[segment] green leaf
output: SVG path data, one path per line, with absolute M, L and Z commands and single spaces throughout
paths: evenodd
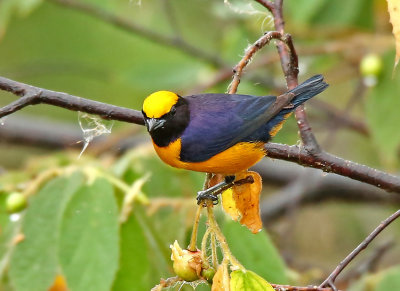
M 236 270 L 231 273 L 230 287 L 231 291 L 274 291 L 275 289 L 266 281 L 255 273 L 249 270 L 245 271 L 240 270 Z
M 383 273 L 380 281 L 377 285 L 375 291 L 399 290 L 400 290 L 400 266 L 396 266 L 398 267 L 394 267 Z
M 25 237 L 23 241 L 17 244 L 11 258 L 10 267 L 10 279 L 16 290 L 21 291 L 38 291 L 47 290 L 51 285 L 58 270 L 57 247 L 58 237 L 58 231 L 62 214 L 68 201 L 83 183 L 83 176 L 77 173 L 68 177 L 61 177 L 54 179 L 45 185 L 45 187 L 30 200 L 28 208 L 22 222 L 22 232 Z
M 82 290 L 110 290 L 118 267 L 119 253 L 118 214 L 117 204 L 111 184 L 107 181 L 103 179 L 97 179 L 93 184 L 83 186 L 72 198 L 65 211 L 62 221 L 59 246 L 59 257 L 61 266 L 67 282 L 68 287 L 71 291 Z
M 149 261 L 152 266 L 153 270 L 152 278 L 170 277 L 172 274 L 172 270 L 171 251 L 169 247 L 171 243 L 170 241 L 166 241 L 164 234 L 165 231 L 156 231 L 154 224 L 154 218 L 149 218 L 145 212 L 138 208 L 137 208 L 135 212 L 133 213 L 141 228 L 146 238 L 150 251 Z
M 224 223 L 222 230 L 227 239 L 230 248 L 232 252 L 236 257 L 245 267 L 253 270 L 269 281 L 274 283 L 285 284 L 289 283 L 285 270 L 285 265 L 278 252 L 268 235 L 264 230 L 257 234 L 253 234 L 244 227 L 242 227 L 239 223 L 232 221 L 228 221 Z
M 113 287 L 113 291 L 118 291 L 131 290 L 133 285 L 138 290 L 149 290 L 152 286 L 150 279 L 154 277 L 151 273 L 149 258 L 149 246 L 142 229 L 135 216 L 131 215 L 127 222 L 121 226 L 120 243 L 121 254 L 120 257 L 120 268 L 117 274 Z
M 18 221 L 10 222 L 6 225 L 2 226 L 0 232 L 0 279 L 2 279 L 6 272 L 12 252 L 15 248 L 15 244 L 13 241 L 15 237 L 20 229 L 21 224 L 19 219 Z
M 385 165 L 389 167 L 395 166 L 395 162 L 397 159 L 398 151 L 398 147 L 400 143 L 400 135 L 396 134 L 398 131 L 398 126 L 400 123 L 400 116 L 398 113 L 398 108 L 400 108 L 400 97 L 394 92 L 400 92 L 400 73 L 397 71 L 392 77 L 393 71 L 393 67 L 394 51 L 384 56 L 384 71 L 376 86 L 367 97 L 366 102 L 366 106 L 367 120 L 371 130 L 372 139 Z

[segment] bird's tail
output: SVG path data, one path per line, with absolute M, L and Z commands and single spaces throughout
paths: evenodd
M 324 82 L 324 79 L 322 75 L 315 75 L 288 92 L 289 93 L 293 93 L 295 96 L 291 101 L 290 105 L 282 109 L 276 116 L 272 118 L 269 122 L 270 129 L 268 130 L 270 137 L 273 137 L 281 128 L 284 122 L 292 113 L 297 107 L 316 95 L 320 93 L 325 90 L 328 86 L 328 84 Z
M 322 92 L 329 86 L 328 84 L 324 82 L 324 77 L 321 75 L 315 75 L 288 92 L 288 93 L 292 93 L 296 96 L 292 99 L 291 103 L 293 106 L 293 108 L 295 108 L 316 95 Z

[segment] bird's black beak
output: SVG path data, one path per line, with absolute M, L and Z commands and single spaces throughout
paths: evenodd
M 146 126 L 148 131 L 151 132 L 157 129 L 162 127 L 166 121 L 165 119 L 147 118 L 149 119 L 145 119 Z

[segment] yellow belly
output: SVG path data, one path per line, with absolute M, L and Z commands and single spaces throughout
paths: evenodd
M 228 149 L 212 157 L 208 160 L 201 162 L 183 162 L 179 159 L 181 147 L 181 140 L 179 139 L 165 147 L 159 147 L 153 143 L 155 149 L 160 158 L 166 163 L 174 167 L 179 168 L 202 172 L 229 174 L 234 174 L 246 170 L 260 160 L 265 156 L 265 151 L 263 147 L 264 143 L 260 142 L 256 143 L 247 143 L 245 142 L 239 143 Z

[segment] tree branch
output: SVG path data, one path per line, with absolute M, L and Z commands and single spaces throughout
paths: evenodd
M 294 89 L 298 84 L 298 75 L 299 71 L 298 66 L 298 59 L 296 51 L 294 47 L 292 39 L 290 35 L 286 34 L 287 38 L 285 42 L 287 46 L 282 43 L 278 42 L 277 45 L 278 52 L 280 56 L 281 64 L 287 83 L 288 89 Z M 300 136 L 307 151 L 313 154 L 318 154 L 321 150 L 308 122 L 304 108 L 304 104 L 295 109 L 295 114 L 300 132 Z M 276 0 L 274 3 L 274 8 L 272 11 L 274 18 L 275 29 L 284 35 L 283 3 L 283 0 Z
M 270 1 L 266 0 L 254 0 L 259 3 L 269 10 L 272 14 L 275 8 L 274 3 Z
M 386 191 L 365 183 L 342 176 L 334 174 L 324 174 L 317 169 L 313 169 L 306 174 L 313 177 L 312 183 L 306 182 L 293 185 L 294 182 L 301 178 L 304 169 L 295 164 L 279 160 L 265 159 L 250 169 L 259 173 L 264 181 L 267 185 L 275 185 L 280 187 L 276 192 L 265 196 L 260 203 L 260 209 L 262 220 L 264 225 L 268 225 L 279 219 L 290 211 L 295 199 L 299 205 L 307 205 L 319 203 L 323 203 L 327 201 L 341 201 L 351 203 L 370 203 L 374 205 L 383 205 L 395 207 L 400 207 L 400 195 L 387 195 Z M 298 186 L 296 188 L 291 186 Z
M 265 147 L 268 157 L 294 162 L 304 166 L 320 169 L 325 172 L 338 174 L 344 176 L 375 186 L 390 192 L 400 193 L 400 178 L 396 176 L 350 161 L 343 159 L 322 151 L 318 154 L 312 154 L 302 147 L 273 143 L 267 143 Z
M 75 111 L 80 111 L 98 115 L 106 119 L 110 119 L 128 122 L 142 125 L 144 124 L 142 115 L 140 111 L 120 107 L 90 100 L 64 93 L 48 90 L 14 81 L 6 78 L 0 77 L 0 89 L 5 90 L 22 97 L 16 101 L 0 109 L 0 117 L 6 116 L 19 110 L 27 106 L 44 103 Z M 315 155 L 301 147 L 285 145 L 273 143 L 268 143 L 265 147 L 268 157 L 273 158 L 280 159 L 294 162 L 304 166 L 321 169 L 326 172 L 331 172 L 373 185 L 380 188 L 390 191 L 400 193 L 400 178 L 378 170 L 346 160 L 340 158 L 324 152 Z M 291 94 L 285 94 L 278 98 L 276 103 L 266 112 L 266 116 L 272 116 L 278 112 L 281 108 L 290 102 Z
M 395 220 L 400 216 L 400 210 L 397 211 L 380 223 L 380 225 L 371 232 L 362 243 L 357 246 L 344 260 L 340 262 L 340 263 L 335 269 L 328 277 L 319 287 L 330 287 L 334 290 L 336 290 L 335 285 L 334 287 L 334 282 L 337 277 L 346 266 L 363 250 L 368 246 L 371 241 L 391 223 Z
M 261 37 L 251 46 L 247 49 L 244 56 L 240 61 L 235 67 L 233 71 L 234 73 L 233 79 L 230 85 L 228 91 L 230 95 L 236 93 L 238 85 L 239 85 L 243 70 L 247 66 L 254 55 L 256 53 L 273 39 L 280 40 L 284 42 L 288 40 L 288 36 L 276 31 L 271 31 L 266 33 Z
M 46 104 L 52 105 L 75 111 L 80 111 L 101 116 L 103 118 L 139 124 L 144 126 L 143 116 L 139 111 L 112 105 L 91 100 L 59 92 L 48 90 L 18 82 L 2 77 L 0 77 L 0 89 L 10 92 L 21 97 L 21 98 L 10 104 L 0 109 L 0 118 L 16 112 L 29 105 Z

